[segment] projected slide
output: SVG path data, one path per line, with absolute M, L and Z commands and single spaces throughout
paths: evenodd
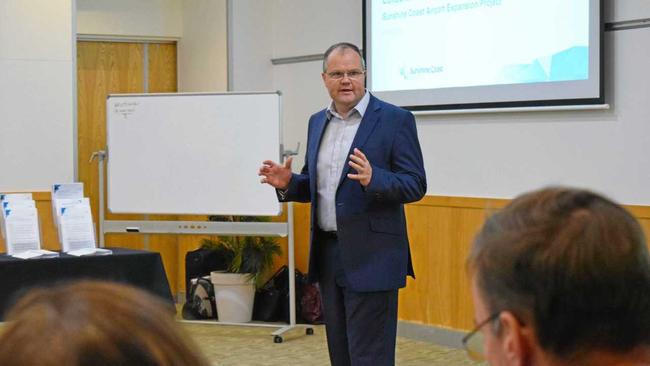
M 380 0 L 371 2 L 371 35 L 374 39 L 369 55 L 372 65 L 369 80 L 373 91 L 390 91 L 515 84 L 541 83 L 585 80 L 589 79 L 589 39 L 590 35 L 589 0 Z

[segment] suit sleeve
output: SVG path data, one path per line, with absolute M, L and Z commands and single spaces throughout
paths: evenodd
M 420 200 L 425 194 L 427 188 L 426 179 L 421 148 L 419 143 L 415 121 L 412 113 L 408 112 L 403 114 L 403 118 L 397 129 L 395 138 L 391 147 L 391 157 L 390 170 L 372 165 L 372 178 L 366 189 L 366 193 L 372 195 L 375 199 L 398 203 L 407 203 Z
M 310 202 L 310 196 L 309 177 L 306 171 L 307 163 L 300 174 L 293 174 L 285 195 L 283 199 L 278 193 L 278 196 L 281 202 L 295 201 L 296 202 Z

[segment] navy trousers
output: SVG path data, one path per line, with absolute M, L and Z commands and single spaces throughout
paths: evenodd
M 339 244 L 335 234 L 321 232 L 316 235 L 314 248 L 317 256 L 320 289 L 323 301 L 324 316 L 330 360 L 333 366 L 391 366 L 395 364 L 395 353 L 397 318 L 398 289 L 375 292 L 355 292 L 347 289 L 345 275 L 341 265 Z

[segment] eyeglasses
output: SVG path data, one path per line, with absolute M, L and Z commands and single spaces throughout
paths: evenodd
M 477 325 L 472 331 L 462 338 L 462 343 L 470 359 L 477 361 L 483 361 L 486 359 L 484 345 L 484 337 L 481 328 L 490 323 L 498 318 L 502 311 L 500 311 L 493 314 L 489 317 Z
M 327 76 L 332 79 L 336 80 L 340 80 L 344 78 L 346 76 L 351 79 L 358 79 L 362 77 L 365 73 L 365 71 L 363 70 L 352 70 L 347 72 L 343 71 L 335 71 L 327 73 Z

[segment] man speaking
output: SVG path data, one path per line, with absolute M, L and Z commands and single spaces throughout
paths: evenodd
M 357 46 L 349 43 L 338 43 L 328 48 L 324 56 L 322 78 L 332 100 L 329 107 L 312 115 L 309 122 L 305 164 L 300 174 L 291 173 L 291 157 L 282 165 L 267 159 L 259 169 L 260 181 L 275 187 L 281 201 L 311 202 L 311 240 L 309 267 L 309 280 L 320 284 L 322 294 L 329 354 L 332 365 L 394 365 L 397 318 L 398 289 L 405 286 L 407 275 L 414 276 L 411 260 L 403 204 L 421 199 L 426 192 L 426 178 L 414 118 L 410 112 L 375 98 L 365 88 L 365 63 Z

